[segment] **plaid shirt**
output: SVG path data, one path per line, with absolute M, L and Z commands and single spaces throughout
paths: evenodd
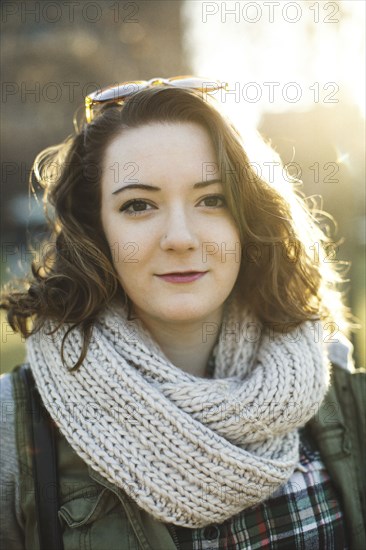
M 194 530 L 171 525 L 167 525 L 179 550 L 255 550 L 259 549 L 284 550 L 344 550 L 348 547 L 340 502 L 319 453 L 302 428 L 300 434 L 300 469 L 295 470 L 289 481 L 268 499 L 259 505 L 247 509 L 221 524 L 214 524 L 204 528 Z
M 344 522 L 339 498 L 314 443 L 303 427 L 299 430 L 300 440 L 300 458 L 299 465 L 287 483 L 260 505 L 250 507 L 221 524 L 215 524 L 199 529 L 192 529 L 166 524 L 179 550 L 257 550 L 261 549 L 274 550 L 346 550 L 348 547 Z M 209 360 L 205 375 L 212 378 L 215 362 L 215 349 Z

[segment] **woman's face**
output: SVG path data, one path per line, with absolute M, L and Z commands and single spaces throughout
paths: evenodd
M 209 320 L 220 309 L 234 287 L 240 267 L 241 253 L 239 233 L 223 197 L 223 186 L 219 180 L 209 185 L 193 187 L 200 182 L 208 182 L 219 176 L 206 176 L 206 168 L 217 164 L 214 150 L 207 133 L 201 126 L 191 123 L 156 123 L 125 131 L 112 140 L 106 151 L 103 168 L 101 213 L 102 223 L 121 285 L 134 305 L 134 310 L 142 320 L 169 323 L 179 323 Z M 160 277 L 161 275 L 187 271 L 204 272 L 200 277 L 189 281 L 179 282 Z

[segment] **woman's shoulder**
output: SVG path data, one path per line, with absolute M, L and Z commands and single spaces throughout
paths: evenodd
M 1 431 L 2 451 L 0 456 L 1 468 L 0 472 L 2 479 L 4 476 L 8 479 L 13 475 L 16 480 L 18 471 L 18 464 L 16 448 L 15 423 L 15 404 L 12 380 L 12 373 L 7 373 L 0 376 L 0 389 L 1 411 Z
M 0 389 L 1 411 L 1 424 L 3 456 L 5 456 L 9 453 L 6 452 L 7 448 L 12 446 L 14 437 L 15 413 L 15 405 L 12 380 L 12 373 L 5 373 L 0 376 Z
M 12 382 L 11 377 L 12 379 L 12 373 L 2 373 L 0 377 L 0 394 L 1 398 L 8 398 L 12 396 Z
M 2 526 L 1 533 L 1 541 L 7 549 L 19 549 L 23 548 L 23 523 L 20 507 L 19 482 L 19 467 L 16 442 L 15 417 L 15 403 L 12 379 L 13 373 L 7 373 L 0 376 L 1 421 L 1 439 L 2 443 L 0 457 L 0 473 L 2 496 L 0 505 L 1 509 Z
M 355 371 L 355 366 L 353 358 L 353 353 L 354 347 L 350 340 L 342 333 L 338 332 L 335 337 L 325 341 L 324 344 L 328 357 L 331 363 L 351 372 Z
M 324 432 L 332 431 L 332 436 L 327 443 L 337 442 L 340 446 L 344 444 L 344 431 L 350 435 L 351 439 L 356 438 L 359 424 L 366 418 L 366 403 L 364 398 L 366 382 L 366 368 L 356 368 L 353 356 L 353 344 L 344 334 L 338 333 L 336 339 L 324 342 L 324 347 L 331 365 L 330 386 L 318 412 L 312 418 L 310 422 L 312 432 L 319 437 L 324 435 Z M 326 445 L 323 440 L 322 446 Z

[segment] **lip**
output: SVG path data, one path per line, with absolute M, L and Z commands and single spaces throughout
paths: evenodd
M 156 275 L 160 278 L 166 281 L 166 282 L 177 283 L 189 283 L 199 279 L 203 277 L 207 272 L 208 271 L 202 272 L 194 272 L 190 271 L 192 272 L 173 273 L 162 275 Z

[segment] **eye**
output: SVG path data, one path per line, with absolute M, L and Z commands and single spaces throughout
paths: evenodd
M 206 202 L 210 203 L 205 205 L 213 208 L 221 208 L 225 206 L 226 206 L 225 196 L 221 195 L 211 195 L 202 199 L 201 202 Z M 221 201 L 222 204 L 217 205 L 217 201 Z
M 120 211 L 122 212 L 126 212 L 126 214 L 131 215 L 139 215 L 139 213 L 143 213 L 147 211 L 144 207 L 148 206 L 152 206 L 150 205 L 146 201 L 139 199 L 132 199 L 121 206 Z

